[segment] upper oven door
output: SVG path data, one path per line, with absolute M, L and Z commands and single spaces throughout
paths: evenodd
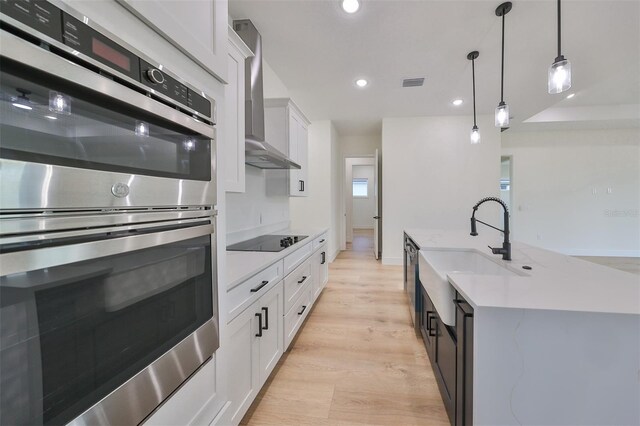
M 213 154 L 215 131 L 213 127 L 113 80 L 3 30 L 0 34 L 0 208 L 5 211 L 53 210 L 215 205 Z

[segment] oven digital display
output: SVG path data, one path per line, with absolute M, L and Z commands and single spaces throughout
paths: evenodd
M 130 58 L 126 55 L 116 50 L 102 42 L 96 38 L 92 36 L 92 52 L 96 55 L 105 60 L 106 60 L 122 69 L 127 71 L 131 71 L 131 63 Z

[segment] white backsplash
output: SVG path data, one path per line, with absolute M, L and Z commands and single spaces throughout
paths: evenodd
M 246 172 L 246 191 L 242 193 L 226 193 L 226 223 L 227 245 L 229 245 L 264 234 L 287 228 L 290 224 L 287 170 L 263 170 L 250 166 L 245 166 Z

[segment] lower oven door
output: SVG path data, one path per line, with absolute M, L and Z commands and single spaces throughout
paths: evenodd
M 209 220 L 134 230 L 112 231 L 89 235 L 79 231 L 3 244 L 0 258 L 0 424 L 22 425 L 75 424 L 136 424 L 142 421 L 212 355 L 219 345 L 213 233 L 213 224 Z

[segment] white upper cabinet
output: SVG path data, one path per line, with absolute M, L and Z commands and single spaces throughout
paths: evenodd
M 308 131 L 309 121 L 293 101 L 287 98 L 265 99 L 265 137 L 266 141 L 301 166 L 301 170 L 295 169 L 289 170 L 289 196 L 308 196 L 309 191 L 308 182 Z
M 158 1 L 140 0 L 116 0 L 135 14 L 147 24 L 222 82 L 227 82 L 228 10 L 228 0 L 162 0 Z
M 230 26 L 228 29 L 229 39 L 228 64 L 228 83 L 225 87 L 225 108 L 224 137 L 218 149 L 222 152 L 221 175 L 225 192 L 245 192 L 245 58 L 254 55 Z

